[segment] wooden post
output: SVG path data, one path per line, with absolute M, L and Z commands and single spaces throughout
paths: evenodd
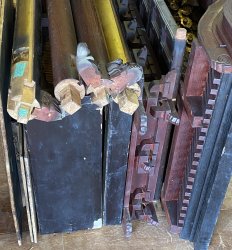
M 35 0 L 23 0 L 18 2 L 17 3 L 15 29 L 13 47 L 13 54 L 11 70 L 11 80 L 9 92 L 8 97 L 8 113 L 16 120 L 21 123 L 27 123 L 30 118 L 32 111 L 35 107 L 39 108 L 40 106 L 36 98 L 37 85 L 36 84 L 33 77 L 34 69 L 34 62 L 35 26 L 35 14 L 36 16 L 35 7 Z
M 81 108 L 81 100 L 85 94 L 85 90 L 83 85 L 78 84 L 77 76 L 78 77 L 74 61 L 73 60 L 73 56 L 75 56 L 77 43 L 73 21 L 71 8 L 69 0 L 61 0 L 57 1 L 53 0 L 47 0 L 47 8 L 49 24 L 49 34 L 51 45 L 52 66 L 53 72 L 53 83 L 55 88 L 54 93 L 56 97 L 61 103 L 61 107 L 69 114 L 73 114 Z
M 109 98 L 104 86 L 102 86 L 101 78 L 108 79 L 108 73 L 106 67 L 109 59 L 108 58 L 107 50 L 103 32 L 99 18 L 96 11 L 95 1 L 91 0 L 87 1 L 81 0 L 71 0 L 71 4 L 74 21 L 78 42 L 81 42 L 80 46 L 78 46 L 77 57 L 81 54 L 82 56 L 86 57 L 91 53 L 92 58 L 95 62 L 91 62 L 86 59 L 81 58 L 77 58 L 77 66 L 78 71 L 82 78 L 85 82 L 87 86 L 87 93 L 91 93 L 91 98 L 92 102 L 100 107 L 106 106 L 109 102 Z

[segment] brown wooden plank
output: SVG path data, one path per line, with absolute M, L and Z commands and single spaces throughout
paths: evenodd
M 183 107 L 180 118 L 180 125 L 175 128 L 170 155 L 169 154 L 169 159 L 164 185 L 164 191 L 163 197 L 166 201 L 173 200 L 177 200 L 180 189 L 180 187 L 182 180 L 186 164 L 187 164 L 188 156 L 192 139 L 193 133 L 193 129 L 190 123 L 186 112 Z

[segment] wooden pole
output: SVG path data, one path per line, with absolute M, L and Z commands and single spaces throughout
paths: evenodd
M 33 76 L 33 70 L 34 66 L 33 62 L 34 58 L 34 52 L 35 36 L 34 32 L 35 28 L 35 0 L 22 0 L 17 2 L 17 6 L 15 28 L 14 38 L 13 45 L 13 54 L 11 70 L 11 80 L 10 87 L 8 95 L 8 105 L 7 109 L 9 114 L 20 123 L 27 123 L 30 118 L 32 110 L 36 107 L 39 108 L 40 106 L 36 99 L 36 95 L 37 87 L 34 81 Z
M 103 32 L 97 12 L 95 4 L 95 1 L 91 0 L 86 1 L 84 0 L 70 0 L 71 4 L 73 16 L 77 37 L 79 44 L 77 52 L 77 68 L 80 75 L 86 84 L 87 86 L 87 93 L 91 93 L 91 98 L 92 102 L 100 107 L 106 106 L 109 102 L 109 97 L 104 86 L 101 83 L 101 78 L 107 79 L 108 77 L 106 66 L 108 62 L 108 57 L 106 45 Z M 89 61 L 86 57 L 90 55 L 90 51 L 94 61 Z
M 55 88 L 54 93 L 56 97 L 61 103 L 61 108 L 65 110 L 68 114 L 72 114 L 81 108 L 81 100 L 85 94 L 85 90 L 83 85 L 79 85 L 77 80 L 76 80 L 78 76 L 73 58 L 76 52 L 77 43 L 73 21 L 71 8 L 69 0 L 47 0 L 47 8 L 49 24 L 49 34 L 51 45 L 52 68 L 53 72 L 53 83 Z
M 109 60 L 112 61 L 108 66 L 108 69 L 112 83 L 107 86 L 109 92 L 112 96 L 114 101 L 118 103 L 120 110 L 125 113 L 132 115 L 138 107 L 139 103 L 138 99 L 140 95 L 140 91 L 137 91 L 139 87 L 137 86 L 137 82 L 141 79 L 142 75 L 142 71 L 140 67 L 131 64 L 127 65 L 121 64 L 131 62 L 131 58 L 128 52 L 117 18 L 113 5 L 112 1 L 108 1 L 96 0 L 95 3 L 98 14 L 103 30 L 106 43 Z M 115 74 L 116 71 L 121 72 Z

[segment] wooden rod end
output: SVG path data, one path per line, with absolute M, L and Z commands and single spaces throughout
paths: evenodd
M 81 107 L 81 99 L 83 99 L 85 95 L 85 90 L 84 85 L 79 85 L 77 80 L 73 79 L 67 79 L 62 81 L 57 85 L 56 86 L 54 90 L 55 97 L 61 102 L 61 108 L 66 112 L 71 115 L 78 111 Z

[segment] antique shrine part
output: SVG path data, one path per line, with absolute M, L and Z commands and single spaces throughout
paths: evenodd
M 136 101 L 140 95 L 137 84 L 142 77 L 142 71 L 139 66 L 132 63 L 128 63 L 120 57 L 120 53 L 111 51 L 116 49 L 116 45 L 121 41 L 117 38 L 115 41 L 111 37 L 111 43 L 107 42 L 107 38 L 104 38 L 104 35 L 102 25 L 96 12 L 96 4 L 93 0 L 87 3 L 80 1 L 72 1 L 73 14 L 74 16 L 77 38 L 81 43 L 78 44 L 76 62 L 78 72 L 87 86 L 87 94 L 91 94 L 92 102 L 96 104 L 101 108 L 113 100 L 118 103 L 120 110 L 124 112 L 132 115 L 138 106 L 138 101 Z M 97 26 L 88 25 L 85 31 L 80 24 L 92 22 L 93 19 Z M 110 57 L 110 53 L 115 53 L 115 57 Z M 116 36 L 119 37 L 120 32 L 116 31 Z M 109 63 L 109 58 L 115 60 Z M 88 11 L 88 15 L 83 14 Z M 98 32 L 92 31 L 97 29 Z
M 67 113 L 71 115 L 73 114 L 81 108 L 81 99 L 83 99 L 85 95 L 85 89 L 83 85 L 77 80 L 78 76 L 73 58 L 74 56 L 75 58 L 77 43 L 70 2 L 65 0 L 56 1 L 52 0 L 47 0 L 47 7 L 49 27 L 49 34 L 51 45 L 52 66 L 53 72 L 53 76 L 54 92 L 55 96 L 60 103 L 61 108 Z
M 195 137 L 194 134 L 198 127 L 201 127 L 203 120 L 203 115 L 202 110 L 204 107 L 204 99 L 205 83 L 208 77 L 209 65 L 207 56 L 202 46 L 195 40 L 192 46 L 192 50 L 189 59 L 189 64 L 186 72 L 184 81 L 181 87 L 181 97 L 178 104 L 179 108 L 180 123 L 179 127 L 175 127 L 168 163 L 162 194 L 162 203 L 166 213 L 168 221 L 171 227 L 171 231 L 176 232 L 180 230 L 177 225 L 177 203 L 184 173 L 190 151 L 192 141 Z M 193 156 L 196 158 L 198 156 L 197 153 Z M 199 75 L 195 73 L 199 71 Z
M 208 72 L 208 79 L 206 82 L 206 90 L 208 97 L 205 98 L 206 112 L 203 118 L 201 129 L 200 127 L 201 138 L 204 139 L 200 144 L 194 166 L 190 165 L 186 171 L 178 202 L 179 206 L 178 223 L 183 228 L 181 232 L 181 237 L 195 242 L 197 247 L 207 247 L 211 238 L 214 226 L 211 222 L 208 228 L 205 223 L 209 223 L 209 219 L 205 213 L 205 209 L 209 209 L 210 205 L 203 204 L 207 199 L 208 195 L 214 196 L 213 190 L 222 194 L 213 203 L 214 211 L 219 211 L 220 205 L 227 186 L 228 181 L 225 181 L 225 185 L 221 185 L 220 191 L 213 185 L 221 178 L 219 166 L 224 167 L 223 163 L 219 163 L 221 156 L 223 159 L 223 152 L 221 152 L 229 129 L 231 109 L 231 72 L 232 66 L 230 50 L 231 38 L 229 33 L 221 32 L 225 30 L 230 31 L 232 28 L 231 16 L 227 14 L 232 12 L 232 8 L 231 1 L 217 1 L 208 8 L 199 25 L 199 39 L 208 57 L 210 64 L 210 68 Z M 210 27 L 207 32 L 203 32 L 204 28 L 208 23 Z M 219 215 L 211 218 L 214 224 Z M 191 176 L 191 182 L 187 183 L 187 178 L 189 181 Z M 188 198 L 184 195 L 188 192 Z M 209 182 L 209 177 L 212 180 Z M 202 238 L 200 235 L 202 232 Z
M 150 77 L 150 82 L 146 82 L 146 71 L 144 71 L 145 81 L 144 85 L 143 102 L 144 107 L 147 118 L 147 128 L 145 133 L 141 132 L 140 113 L 136 110 L 134 117 L 129 155 L 127 177 L 124 202 L 123 221 L 123 226 L 125 234 L 128 238 L 131 235 L 132 229 L 131 219 L 140 219 L 152 224 L 156 225 L 158 222 L 153 202 L 156 190 L 163 183 L 158 183 L 158 179 L 163 177 L 161 167 L 165 160 L 161 156 L 166 154 L 167 150 L 166 139 L 170 133 L 170 129 L 173 124 L 178 126 L 180 121 L 175 106 L 175 101 L 177 96 L 180 80 L 181 68 L 186 41 L 186 29 L 176 29 L 174 36 L 172 50 L 173 50 L 172 61 L 170 65 L 169 72 L 159 80 Z M 128 11 L 125 16 L 127 19 L 131 12 L 135 20 L 136 6 L 130 1 L 128 7 Z M 138 56 L 144 53 L 144 49 L 139 51 Z M 138 18 L 138 24 L 141 24 L 141 20 Z M 133 44 L 133 40 L 128 41 Z
M 24 128 L 29 156 L 28 162 L 30 171 L 32 178 L 32 183 L 39 234 L 62 232 L 70 232 L 82 229 L 94 228 L 101 227 L 102 223 L 102 124 L 102 115 L 101 111 L 97 109 L 96 105 L 92 104 L 89 96 L 85 96 L 81 101 L 82 108 L 70 116 L 60 107 L 60 117 L 53 122 L 47 123 L 37 120 L 30 121 Z M 43 11 L 42 28 L 43 35 L 42 40 L 43 56 L 42 65 L 44 73 L 44 78 L 50 88 L 49 93 L 45 91 L 44 102 L 49 103 L 53 95 L 54 90 L 53 86 L 57 87 L 60 81 L 72 79 L 75 80 L 75 84 L 78 85 L 77 79 L 78 75 L 74 59 L 77 45 L 74 26 L 71 21 L 72 19 L 72 12 L 69 1 L 48 1 L 44 1 Z M 59 26 L 53 25 L 57 18 L 62 17 L 63 24 Z M 51 11 L 57 10 L 57 13 L 46 13 L 51 6 Z M 85 95 L 84 85 L 82 85 L 81 95 Z M 49 51 L 54 49 L 54 44 L 57 45 L 56 51 Z M 52 35 L 49 31 L 48 26 L 54 32 Z M 62 32 L 59 36 L 59 28 L 62 28 Z M 68 82 L 67 87 L 73 88 Z M 54 70 L 54 59 L 58 60 L 55 64 Z M 56 100 L 57 108 L 60 103 Z M 58 36 L 56 41 L 53 36 Z M 62 15 L 56 15 L 60 11 Z M 56 64 L 60 59 L 60 65 Z M 88 188 L 94 185 L 94 189 Z M 86 192 L 80 192 L 83 188 Z M 72 64 L 65 64 L 67 61 Z M 54 53 L 60 54 L 54 56 Z M 81 145 L 79 141 L 83 142 Z M 76 85 L 74 91 L 76 91 Z
M 7 110 L 11 117 L 12 117 L 21 123 L 26 123 L 33 118 L 32 112 L 35 107 L 40 108 L 40 105 L 38 101 L 38 82 L 34 82 L 36 81 L 34 74 L 34 60 L 37 55 L 35 51 L 35 46 L 37 45 L 35 32 L 36 20 L 36 16 L 35 9 L 37 5 L 35 0 L 31 1 L 23 0 L 17 3 L 17 7 L 16 16 L 14 37 L 13 46 L 13 52 L 11 70 L 11 81 L 9 90 L 8 99 Z
M 195 231 L 190 221 L 190 217 L 193 220 L 198 203 L 196 193 L 191 200 L 195 178 L 199 179 L 198 174 L 198 167 L 206 150 L 205 142 L 210 135 L 208 135 L 208 127 L 216 125 L 211 124 L 212 115 L 223 111 L 222 107 L 223 103 L 218 91 L 222 88 L 222 82 L 225 81 L 223 75 L 231 72 L 230 38 L 226 35 L 231 28 L 231 22 L 227 15 L 231 10 L 231 3 L 226 1 L 219 1 L 209 7 L 207 11 L 200 21 L 198 31 L 199 42 L 196 40 L 193 44 L 184 81 L 181 88 L 181 97 L 179 101 L 179 110 L 181 113 L 180 126 L 175 128 L 164 185 L 162 196 L 162 203 L 165 209 L 169 223 L 173 232 L 181 232 L 182 237 L 188 237 L 188 230 Z M 192 201 L 191 211 L 187 208 Z M 227 86 L 228 92 L 231 86 Z M 185 224 L 186 215 L 188 219 Z M 184 225 L 184 230 L 180 230 Z M 194 241 L 198 238 L 192 238 Z M 199 220 L 195 219 L 196 223 Z
M 153 47 L 156 48 L 156 52 L 159 64 L 159 66 L 165 75 L 171 67 L 174 62 L 172 59 L 174 55 L 178 63 L 180 66 L 183 59 L 179 53 L 173 54 L 174 44 L 181 46 L 185 45 L 186 41 L 177 40 L 174 42 L 178 26 L 177 25 L 167 6 L 163 0 L 155 0 L 153 1 L 137 1 L 137 5 L 139 9 L 139 16 L 141 17 L 141 21 L 144 25 L 146 32 L 142 29 L 141 29 L 140 33 L 145 33 L 148 37 L 145 41 Z M 154 199 L 159 200 L 161 195 L 161 191 L 165 174 L 166 165 L 167 157 L 169 151 L 169 147 L 171 139 L 173 126 L 170 123 L 166 129 L 166 135 L 164 141 L 164 145 L 161 158 L 161 162 L 158 175 Z M 177 81 L 177 83 L 181 73 L 176 72 L 173 70 L 168 73 L 165 81 L 165 85 L 161 84 L 164 94 L 173 93 L 170 90 L 169 92 L 170 82 Z M 178 115 L 175 109 L 176 103 L 175 97 L 169 104 L 172 115 L 169 116 L 174 124 L 179 122 Z M 177 86 L 174 92 L 179 88 Z M 183 30 L 183 31 L 185 35 L 186 30 Z M 149 57 L 147 61 L 150 61 Z M 157 67 L 156 64 L 153 66 Z M 170 85 L 173 87 L 175 85 Z M 166 87 L 164 90 L 164 85 Z
M 203 162 L 203 154 L 207 151 L 204 146 L 204 144 L 210 134 L 208 136 L 208 128 L 211 126 L 216 128 L 216 125 L 211 125 L 212 114 L 216 116 L 217 112 L 222 112 L 223 109 L 221 105 L 223 105 L 222 99 L 220 102 L 216 100 L 223 97 L 230 90 L 230 86 L 226 77 L 227 74 L 231 74 L 232 64 L 229 47 L 225 46 L 219 47 L 220 43 L 230 44 L 230 36 L 221 36 L 219 41 L 219 35 L 222 29 L 232 30 L 232 23 L 227 19 L 226 14 L 232 10 L 232 6 L 229 1 L 218 1 L 210 6 L 199 23 L 199 41 L 201 42 L 210 63 L 210 67 L 207 73 L 206 83 L 204 94 L 203 118 L 201 127 L 196 129 L 195 134 L 195 148 L 192 149 L 194 155 L 193 157 L 190 153 L 189 158 L 193 158 L 192 163 L 187 163 L 186 171 L 179 197 L 179 209 L 178 220 L 179 226 L 184 227 L 185 216 L 191 217 L 193 213 L 188 212 L 188 206 L 191 196 L 191 191 L 193 187 L 199 165 L 202 160 Z M 209 22 L 211 33 L 203 32 L 203 28 L 206 24 L 206 21 Z M 222 84 L 227 84 L 227 90 L 223 90 Z M 192 200 L 192 204 L 197 198 L 196 194 Z M 215 105 L 215 100 L 219 104 Z M 216 13 L 215 10 L 219 10 Z
M 105 125 L 103 170 L 105 175 L 104 185 L 103 212 L 103 221 L 105 225 L 111 225 L 120 224 L 122 219 L 123 201 L 127 166 L 127 162 L 130 139 L 131 131 L 132 118 L 131 114 L 138 108 L 140 95 L 141 92 L 140 87 L 136 82 L 130 86 L 126 87 L 123 91 L 114 97 L 114 101 L 105 107 L 105 121 L 108 121 Z M 112 73 L 117 73 L 118 67 L 123 63 L 131 62 L 132 59 L 123 38 L 120 28 L 119 21 L 113 6 L 113 1 L 103 1 L 97 0 L 95 2 L 98 16 L 101 24 L 105 39 L 108 57 L 110 64 L 107 65 L 107 72 L 112 78 L 118 74 L 114 75 Z M 117 192 L 115 192 L 115 187 L 117 187 Z

